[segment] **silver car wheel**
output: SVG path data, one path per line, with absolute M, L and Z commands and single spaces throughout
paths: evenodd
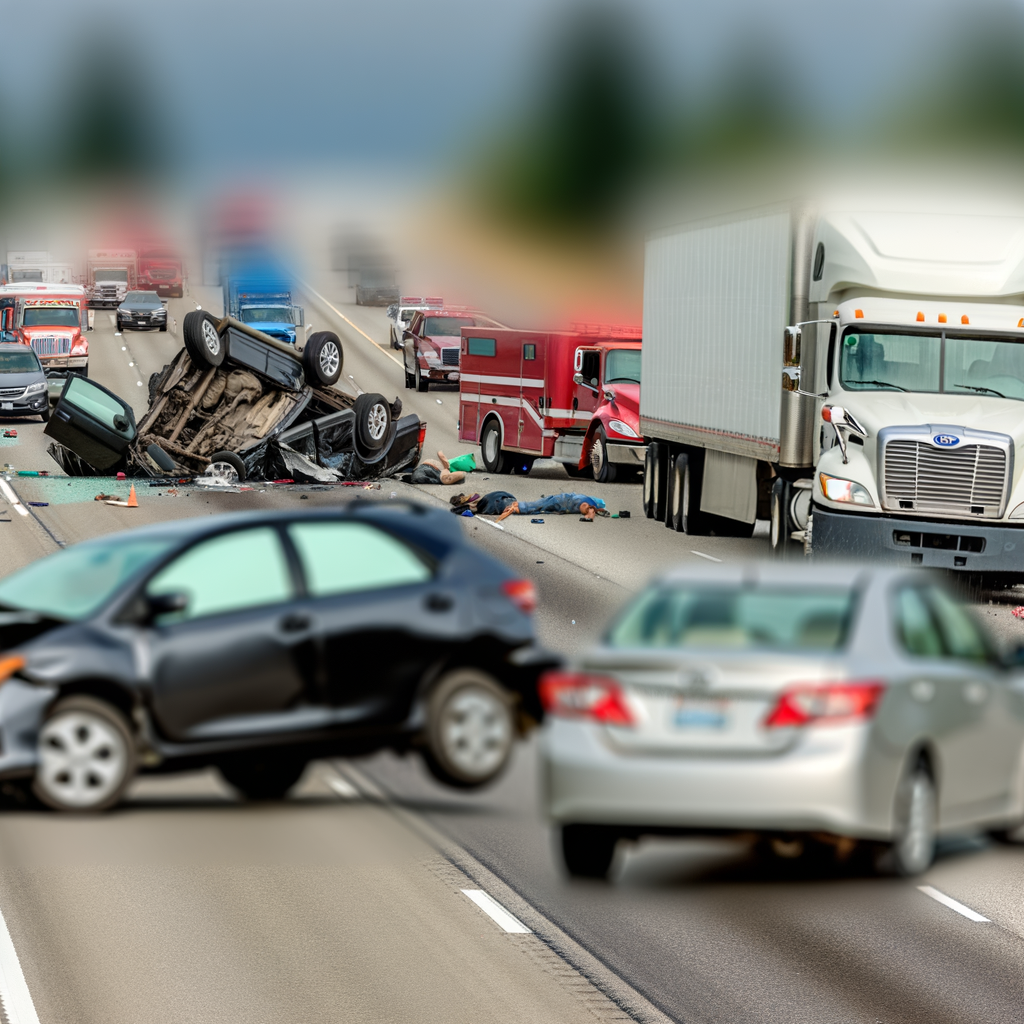
M 57 713 L 44 724 L 39 734 L 39 762 L 35 783 L 54 803 L 65 807 L 86 810 L 100 806 L 124 784 L 125 776 L 130 769 L 131 759 L 123 736 L 100 715 L 77 709 Z
M 204 319 L 202 327 L 203 340 L 210 353 L 215 357 L 219 354 L 221 345 L 221 340 L 216 328 L 212 322 Z
M 388 423 L 388 413 L 385 407 L 380 403 L 375 403 L 369 412 L 367 419 L 368 430 L 371 437 L 374 441 L 378 441 L 384 436 Z
M 892 851 L 897 871 L 903 875 L 916 875 L 926 870 L 933 860 L 936 840 L 936 792 L 931 778 L 923 768 L 917 768 L 906 783 L 902 826 L 900 834 L 894 843 Z
M 319 356 L 319 365 L 325 377 L 330 377 L 337 371 L 340 363 L 340 354 L 337 346 L 332 342 L 326 342 L 321 349 Z
M 508 706 L 487 690 L 470 685 L 459 690 L 446 702 L 440 724 L 440 736 L 447 756 L 454 765 L 468 777 L 484 778 L 490 776 L 506 759 L 513 740 L 513 730 Z

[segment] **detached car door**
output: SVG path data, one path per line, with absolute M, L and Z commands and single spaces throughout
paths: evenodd
M 127 403 L 107 389 L 86 377 L 70 374 L 44 432 L 97 470 L 110 469 L 121 461 L 136 435 L 136 425 L 133 411 Z
M 335 708 L 351 708 L 353 722 L 368 719 L 400 720 L 407 714 L 412 693 L 430 664 L 460 640 L 457 594 L 436 580 L 430 560 L 405 542 L 370 523 L 345 521 L 314 521 L 289 525 L 288 534 L 297 551 L 321 637 L 326 697 Z
M 236 530 L 198 542 L 157 573 L 146 586 L 146 596 L 181 595 L 188 601 L 183 610 L 158 616 L 149 633 L 153 683 L 152 702 L 154 715 L 164 733 L 176 739 L 203 739 L 265 731 L 271 725 L 286 729 L 285 713 L 312 693 L 316 663 L 312 621 L 306 605 L 299 596 L 278 529 L 270 525 Z

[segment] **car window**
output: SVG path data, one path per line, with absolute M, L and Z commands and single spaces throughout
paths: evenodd
M 921 588 L 905 587 L 898 592 L 897 601 L 898 632 L 903 645 L 908 653 L 919 656 L 940 657 L 944 654 L 943 640 Z
M 120 401 L 83 377 L 76 376 L 71 378 L 61 398 L 94 418 L 114 432 L 129 440 L 136 436 L 132 415 Z
M 220 535 L 195 545 L 155 575 L 146 588 L 148 595 L 185 593 L 189 603 L 183 611 L 160 617 L 161 625 L 173 621 L 188 620 L 287 601 L 294 596 L 293 585 L 282 544 L 276 530 L 270 527 L 260 527 Z
M 938 587 L 933 587 L 928 590 L 929 603 L 947 654 L 954 657 L 980 661 L 988 660 L 989 654 L 987 645 L 979 627 L 971 618 L 965 609 L 956 603 L 951 597 Z
M 364 523 L 338 522 L 310 522 L 290 526 L 288 532 L 299 553 L 310 594 L 319 597 L 361 590 L 369 590 L 421 583 L 430 578 L 431 572 L 421 559 L 404 544 L 383 531 Z

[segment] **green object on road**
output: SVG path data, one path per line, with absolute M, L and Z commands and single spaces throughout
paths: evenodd
M 471 472 L 477 469 L 474 456 L 471 452 L 470 454 L 460 455 L 450 460 L 449 463 L 450 471 L 455 472 L 460 471 L 467 472 Z

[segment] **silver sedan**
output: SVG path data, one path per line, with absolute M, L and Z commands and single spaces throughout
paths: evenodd
M 1007 831 L 1024 822 L 1024 672 L 1002 661 L 981 627 L 931 576 L 904 570 L 771 563 L 668 573 L 635 598 L 578 666 L 546 673 L 539 686 L 547 714 L 541 742 L 546 811 L 560 829 L 565 865 L 571 874 L 605 877 L 619 840 L 650 834 L 754 834 L 779 855 L 870 849 L 879 867 L 905 875 L 920 873 L 932 862 L 937 835 L 972 828 Z

